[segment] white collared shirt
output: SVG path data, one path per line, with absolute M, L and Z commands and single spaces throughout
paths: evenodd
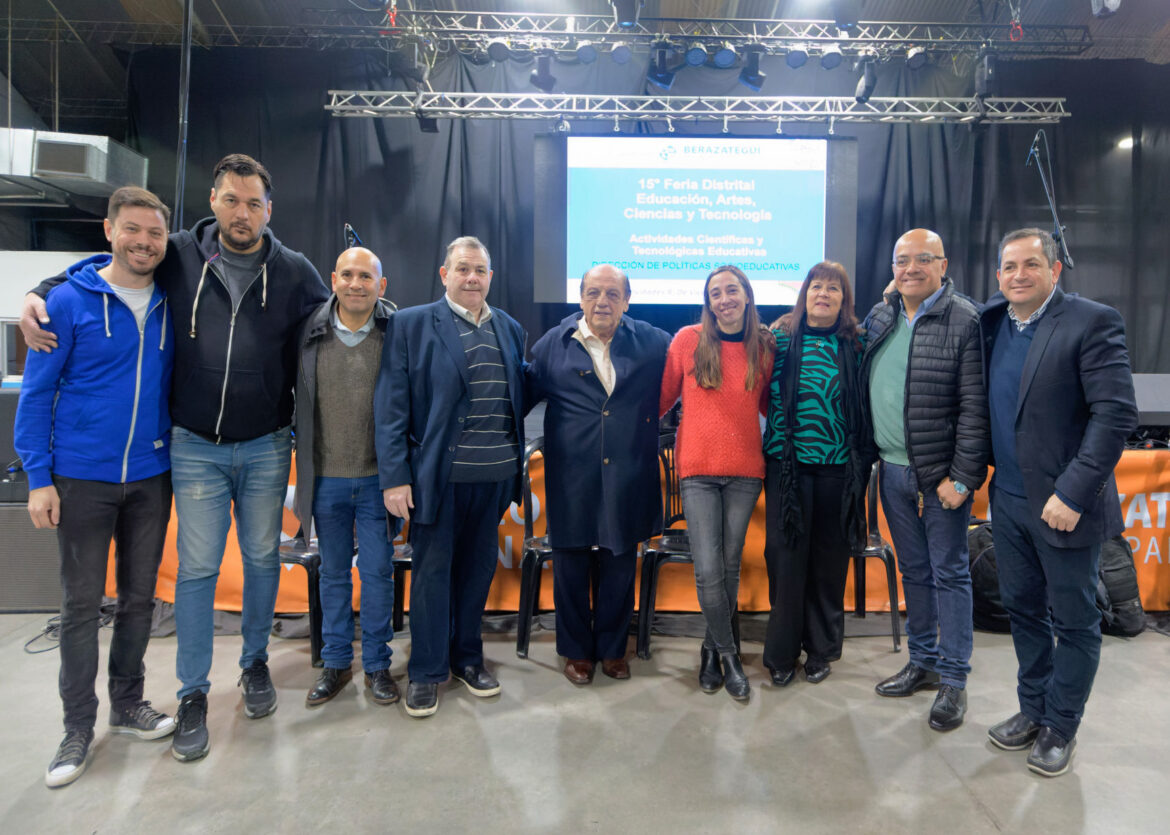
M 616 373 L 610 355 L 610 346 L 613 340 L 604 342 L 590 331 L 583 315 L 578 322 L 577 330 L 573 332 L 573 337 L 585 347 L 591 357 L 596 375 L 606 391 L 607 395 L 612 395 L 616 382 Z
M 460 305 L 451 299 L 449 295 L 444 294 L 444 298 L 451 309 L 455 314 L 474 326 L 478 327 L 491 318 L 492 312 L 485 300 L 481 314 L 478 321 L 468 309 Z

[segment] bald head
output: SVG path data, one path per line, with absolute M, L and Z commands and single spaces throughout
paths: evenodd
M 356 330 L 368 321 L 387 283 L 383 275 L 381 262 L 373 252 L 363 247 L 354 247 L 346 250 L 338 257 L 332 277 L 332 288 L 337 298 L 337 313 L 343 324 L 351 330 Z
M 893 252 L 893 273 L 895 285 L 908 312 L 915 311 L 920 303 L 929 297 L 941 287 L 947 264 L 942 239 L 937 233 L 927 229 L 913 229 L 905 233 L 898 239 Z

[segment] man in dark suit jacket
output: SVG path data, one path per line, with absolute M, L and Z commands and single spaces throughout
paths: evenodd
M 981 314 L 995 466 L 992 495 L 993 532 L 1002 598 L 1009 615 L 1017 657 L 1020 712 L 988 730 L 992 743 L 1006 750 L 1030 749 L 1028 768 L 1047 777 L 1066 772 L 1075 748 L 1075 737 L 1100 659 L 1100 616 L 1095 603 L 1100 543 L 1124 530 L 1113 470 L 1138 419 L 1122 317 L 1112 308 L 1062 291 L 1056 284 L 1062 269 L 1054 239 L 1041 229 L 1029 228 L 1008 233 L 1000 244 L 999 292 L 988 301 Z
M 670 335 L 648 324 L 622 315 L 629 306 L 630 286 L 626 274 L 606 263 L 590 269 L 581 279 L 581 312 L 570 315 L 536 342 L 527 375 L 531 404 L 546 398 L 544 462 L 549 541 L 553 548 L 554 596 L 557 615 L 557 651 L 566 658 L 564 673 L 573 684 L 589 684 L 597 660 L 608 677 L 625 680 L 631 674 L 625 658 L 629 625 L 632 617 L 637 544 L 661 529 L 662 515 L 659 481 L 657 401 Z M 596 598 L 590 608 L 591 562 L 596 564 Z
M 519 493 L 520 455 L 524 445 L 522 417 L 525 332 L 513 318 L 485 304 L 492 277 L 489 252 L 477 238 L 463 236 L 450 243 L 440 275 L 447 291 L 440 301 L 398 312 L 388 323 L 375 399 L 375 432 L 380 484 L 388 512 L 411 522 L 413 554 L 411 585 L 411 650 L 406 710 L 413 717 L 429 716 L 438 709 L 438 684 L 447 679 L 448 669 L 478 697 L 497 695 L 500 684 L 484 667 L 480 624 L 498 556 L 498 521 Z

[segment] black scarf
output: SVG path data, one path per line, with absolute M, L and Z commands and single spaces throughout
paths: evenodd
M 866 535 L 864 500 L 868 473 L 862 472 L 862 435 L 864 430 L 858 386 L 857 346 L 855 340 L 842 338 L 838 335 L 837 361 L 845 424 L 848 455 L 845 465 L 845 485 L 842 503 L 841 523 L 851 547 L 855 549 L 863 547 Z M 801 317 L 789 339 L 783 362 L 781 387 L 783 395 L 785 441 L 779 471 L 779 490 L 781 502 L 780 519 L 782 533 L 789 547 L 794 547 L 803 530 L 800 495 L 797 485 L 798 466 L 794 437 L 804 343 L 807 326 L 806 317 Z

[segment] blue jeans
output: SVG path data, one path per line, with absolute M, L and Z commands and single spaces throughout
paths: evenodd
M 291 434 L 287 427 L 249 441 L 215 444 L 177 425 L 172 428 L 171 453 L 172 477 L 178 521 L 177 545 L 179 564 L 175 590 L 175 610 L 179 699 L 197 691 L 208 692 L 212 658 L 213 618 L 215 591 L 229 529 L 233 503 L 244 577 L 241 630 L 244 644 L 239 666 L 246 668 L 256 661 L 267 661 L 267 649 L 279 579 L 279 547 L 283 506 L 290 470 Z
M 938 672 L 942 683 L 964 688 L 970 668 L 969 661 L 973 644 L 972 597 L 967 536 L 971 497 L 958 509 L 948 510 L 943 508 L 934 489 L 924 491 L 921 517 L 918 510 L 918 487 L 913 471 L 909 468 L 881 461 L 880 499 L 891 533 L 903 584 L 907 614 L 906 631 L 911 663 L 924 669 Z
M 1101 642 L 1100 615 L 1095 602 L 1100 547 L 1060 548 L 1046 543 L 1039 526 L 1045 524 L 1033 516 L 1026 499 L 996 489 L 993 494 L 993 535 L 1002 601 L 1010 616 L 1011 631 L 1018 662 L 1018 696 L 1021 711 L 1033 721 L 1052 728 L 1069 740 L 1076 735 L 1098 666 Z
M 692 557 L 694 564 L 698 600 L 707 625 L 704 646 L 720 653 L 737 652 L 732 622 L 737 607 L 742 551 L 749 522 L 762 488 L 762 480 L 757 478 L 696 476 L 682 479 L 680 489 Z
M 377 474 L 362 478 L 316 477 L 312 505 L 320 554 L 320 597 L 323 614 L 321 655 L 325 668 L 348 669 L 352 663 L 354 630 L 352 571 L 356 530 L 359 575 L 361 581 L 360 602 L 362 638 L 362 666 L 366 673 L 387 669 L 391 662 L 392 617 L 394 602 L 393 546 L 387 525 L 387 516 Z

